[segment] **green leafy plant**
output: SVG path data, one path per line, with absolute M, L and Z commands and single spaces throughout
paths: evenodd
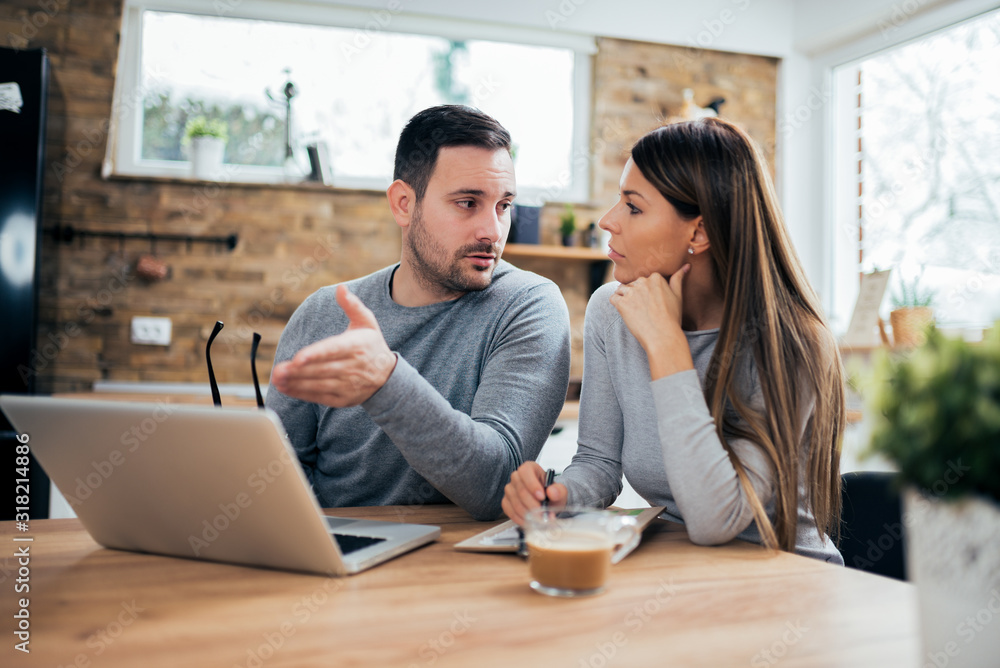
M 198 116 L 188 121 L 185 130 L 185 139 L 189 141 L 194 138 L 201 137 L 212 137 L 227 141 L 228 137 L 228 133 L 226 123 L 219 119 L 208 120 L 203 116 Z
M 971 344 L 960 339 L 949 339 L 934 327 L 929 328 L 926 342 L 906 356 L 894 357 L 884 353 L 876 361 L 871 406 L 874 423 L 870 451 L 886 456 L 899 467 L 901 481 L 943 498 L 956 498 L 976 493 L 1000 502 L 1000 324 L 999 320 L 981 344 Z
M 571 205 L 567 203 L 564 207 L 564 211 L 560 217 L 560 232 L 563 237 L 571 236 L 576 230 L 576 217 Z
M 894 308 L 906 308 L 929 307 L 933 304 L 934 292 L 932 289 L 925 289 L 920 284 L 920 277 L 919 275 L 909 282 L 904 279 L 900 280 L 899 292 L 894 292 L 891 296 L 891 300 Z

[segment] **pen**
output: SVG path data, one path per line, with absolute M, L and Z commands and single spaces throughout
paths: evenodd
M 527 557 L 528 553 L 527 546 L 525 542 L 525 535 L 522 527 L 517 527 L 518 532 L 519 542 L 517 553 L 523 557 Z M 547 469 L 544 487 L 545 491 L 553 483 L 555 472 L 553 469 Z M 546 497 L 541 503 L 541 507 L 547 507 L 548 503 L 547 492 Z
M 548 505 L 547 488 L 553 483 L 555 472 L 553 469 L 548 469 L 546 475 L 544 486 L 546 492 L 545 499 L 541 503 L 542 507 L 547 507 Z

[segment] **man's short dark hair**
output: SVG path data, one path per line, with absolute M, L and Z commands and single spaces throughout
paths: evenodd
M 423 198 L 441 147 L 454 146 L 473 146 L 482 148 L 511 150 L 511 140 L 509 132 L 492 117 L 474 108 L 462 105 L 443 105 L 424 110 L 412 117 L 401 132 L 396 151 L 393 180 L 402 180 L 414 189 L 417 201 Z

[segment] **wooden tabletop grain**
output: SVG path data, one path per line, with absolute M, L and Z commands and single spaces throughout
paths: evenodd
M 209 666 L 259 668 L 275 666 L 424 666 L 585 667 L 625 666 L 878 667 L 920 665 L 914 589 L 911 585 L 788 554 L 772 554 L 739 540 L 718 548 L 691 545 L 682 526 L 658 520 L 646 531 L 641 547 L 613 569 L 607 592 L 596 597 L 571 600 L 547 598 L 528 589 L 528 565 L 515 555 L 457 552 L 452 545 L 492 525 L 475 521 L 455 506 L 337 509 L 329 514 L 441 525 L 441 540 L 355 576 L 329 578 L 109 550 L 95 544 L 77 520 L 34 520 L 28 533 L 16 532 L 14 522 L 0 522 L 0 616 L 5 647 L 0 650 L 0 666 L 149 666 Z M 18 598 L 30 598 L 30 655 L 14 650 Z M 29 574 L 19 574 L 15 550 L 30 545 Z M 16 594 L 17 579 L 25 579 L 31 591 Z

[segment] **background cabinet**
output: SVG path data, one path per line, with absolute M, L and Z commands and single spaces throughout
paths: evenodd
M 4 102 L 0 107 L 0 144 L 3 148 L 0 163 L 0 316 L 4 320 L 0 332 L 0 393 L 34 393 L 36 365 L 34 358 L 38 326 L 38 293 L 42 221 L 41 214 L 43 183 L 48 77 L 48 59 L 44 49 L 22 50 L 0 48 L 0 85 Z M 30 463 L 30 518 L 48 517 L 49 480 L 32 456 Z M 0 450 L 5 460 L 0 468 L 7 482 L 15 478 L 16 431 L 0 412 Z M 0 520 L 14 519 L 14 494 L 7 494 L 0 510 Z

